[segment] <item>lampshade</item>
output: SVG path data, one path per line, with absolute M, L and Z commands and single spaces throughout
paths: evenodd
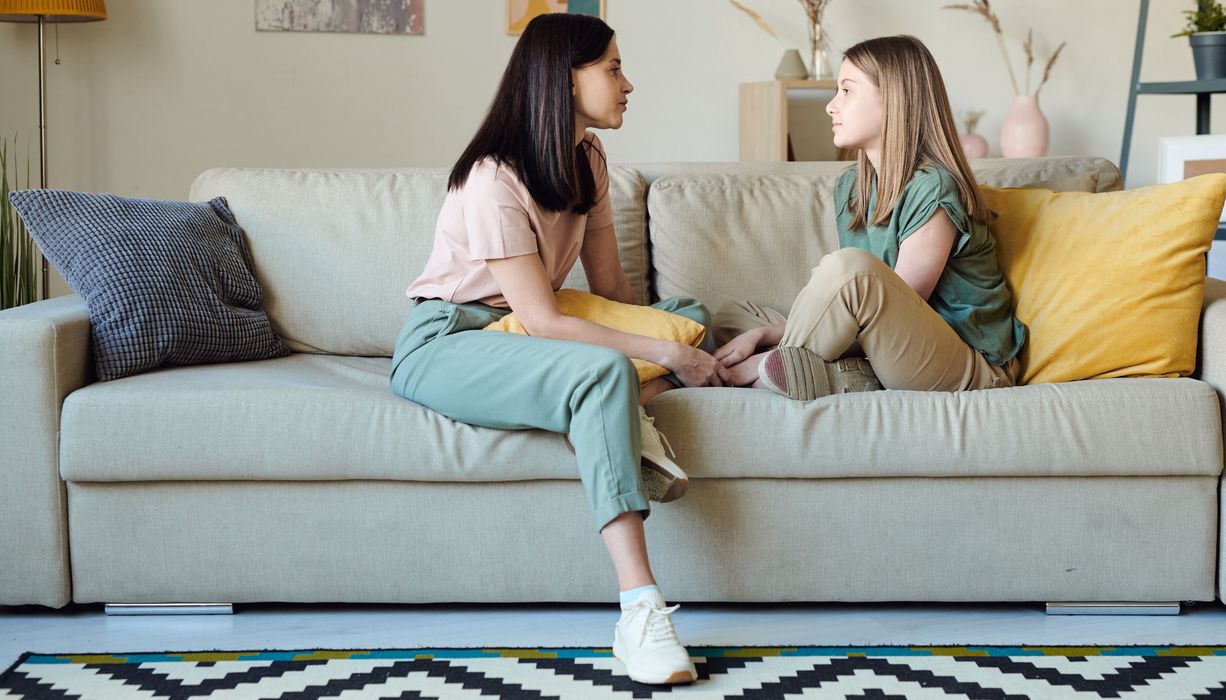
M 107 16 L 104 0 L 0 0 L 0 22 L 37 22 L 40 15 L 48 22 L 83 22 L 105 20 Z

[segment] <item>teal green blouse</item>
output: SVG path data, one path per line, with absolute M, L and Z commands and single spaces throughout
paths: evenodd
M 967 215 L 956 183 L 950 173 L 940 167 L 926 167 L 916 171 L 900 196 L 888 222 L 882 226 L 867 225 L 859 230 L 850 230 L 853 215 L 850 210 L 851 195 L 856 183 L 856 169 L 853 165 L 840 178 L 835 188 L 836 220 L 841 247 L 854 247 L 866 250 L 894 269 L 901 243 L 927 222 L 940 206 L 946 211 L 959 233 L 948 261 L 928 302 L 968 345 L 980 352 L 994 365 L 1003 365 L 1019 353 L 1027 336 L 1027 328 L 1013 316 L 1011 294 L 1000 271 L 996 256 L 994 240 L 986 225 L 971 220 Z M 868 210 L 870 219 L 877 202 L 877 184 L 875 175 L 871 186 Z

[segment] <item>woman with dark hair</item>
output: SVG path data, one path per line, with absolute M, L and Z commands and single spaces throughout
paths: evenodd
M 697 674 L 671 623 L 675 606 L 667 608 L 649 566 L 643 527 L 650 500 L 665 502 L 680 497 L 689 483 L 683 471 L 666 456 L 662 441 L 640 403 L 673 386 L 722 386 L 722 368 L 708 352 L 681 343 L 628 333 L 560 313 L 554 296 L 576 261 L 580 259 L 593 294 L 633 304 L 631 286 L 619 261 L 608 192 L 608 171 L 601 143 L 588 128 L 620 128 L 632 85 L 625 77 L 613 31 L 598 18 L 562 13 L 541 15 L 529 23 L 514 50 L 486 118 L 452 170 L 430 260 L 406 293 L 416 301 L 396 342 L 391 379 L 393 392 L 463 423 L 498 429 L 539 429 L 566 434 L 573 446 L 585 494 L 618 576 L 622 614 L 615 628 L 614 651 L 634 680 L 649 683 L 689 682 Z M 709 315 L 697 301 L 676 297 L 653 306 L 709 325 Z M 641 387 L 631 357 L 655 362 L 673 373 Z M 481 330 L 514 311 L 529 336 Z

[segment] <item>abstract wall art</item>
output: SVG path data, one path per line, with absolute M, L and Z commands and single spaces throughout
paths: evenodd
M 567 12 L 595 16 L 604 19 L 605 13 L 604 0 L 507 0 L 507 33 L 513 35 L 520 35 L 528 23 L 538 15 L 554 12 Z
M 326 32 L 424 35 L 423 0 L 255 0 L 255 12 L 256 30 L 263 31 Z

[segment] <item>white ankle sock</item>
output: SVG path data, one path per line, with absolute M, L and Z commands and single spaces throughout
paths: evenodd
M 662 603 L 662 596 L 657 585 L 646 585 L 619 593 L 620 605 L 623 610 L 627 609 L 633 605 L 642 594 L 654 593 L 660 603 Z

